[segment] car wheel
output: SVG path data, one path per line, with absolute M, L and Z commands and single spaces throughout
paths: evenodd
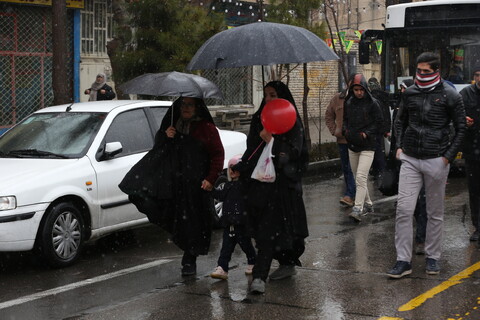
M 39 250 L 46 263 L 53 267 L 65 267 L 74 263 L 80 255 L 84 240 L 84 225 L 83 218 L 80 211 L 70 202 L 65 202 L 54 205 L 52 209 L 47 212 L 47 216 L 39 235 Z
M 223 202 L 222 202 L 215 200 L 214 201 L 215 213 L 213 219 L 213 227 L 217 229 L 222 227 L 220 219 L 221 219 L 222 213 Z M 228 181 L 228 179 L 226 175 L 226 173 L 222 173 L 217 179 L 215 183 L 214 188 L 218 187 L 221 183 L 224 183 Z

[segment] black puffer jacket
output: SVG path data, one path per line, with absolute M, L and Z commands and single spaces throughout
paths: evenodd
M 479 161 L 480 159 L 480 90 L 475 84 L 469 85 L 471 86 L 466 87 L 460 91 L 462 97 L 464 102 L 466 115 L 473 119 L 474 123 L 471 127 L 467 127 L 464 141 L 462 151 L 465 158 L 470 158 Z
M 443 83 L 443 81 L 431 91 L 420 90 L 416 84 L 407 88 L 402 97 L 403 104 L 399 110 L 395 121 L 396 147 L 401 149 L 408 155 L 418 159 L 429 159 L 443 156 L 452 162 L 461 146 L 462 141 L 464 137 L 466 125 L 465 111 L 462 99 L 459 93 L 452 87 Z M 452 132 L 450 124 L 452 121 L 454 132 Z
M 343 127 L 342 131 L 347 141 L 348 148 L 354 152 L 369 151 L 374 151 L 376 148 L 376 135 L 383 132 L 383 119 L 382 112 L 380 108 L 380 103 L 373 97 L 368 89 L 367 82 L 362 74 L 356 74 L 353 78 L 344 104 Z M 362 86 L 365 90 L 365 94 L 363 98 L 359 99 L 354 95 L 353 88 L 356 85 Z M 362 137 L 361 133 L 366 133 L 366 138 Z
M 246 203 L 244 195 L 244 183 L 241 179 L 237 181 L 228 181 L 217 186 L 213 191 L 213 197 L 223 203 L 221 221 L 223 227 L 227 227 L 233 225 L 245 225 L 247 221 Z

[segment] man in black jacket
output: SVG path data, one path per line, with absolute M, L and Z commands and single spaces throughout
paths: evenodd
M 356 188 L 356 193 L 354 205 L 349 216 L 356 221 L 361 222 L 361 216 L 369 213 L 373 213 L 373 203 L 369 195 L 367 184 L 368 173 L 373 161 L 376 144 L 376 137 L 383 124 L 383 119 L 378 100 L 373 97 L 368 89 L 367 82 L 362 74 L 356 74 L 351 78 L 349 89 L 344 103 L 343 124 L 342 131 L 346 139 L 349 152 L 349 160 L 352 171 L 355 178 Z
M 426 269 L 426 274 L 437 274 L 441 271 L 438 262 L 440 258 L 443 226 L 445 187 L 450 165 L 461 145 L 465 132 L 465 111 L 462 99 L 453 87 L 446 85 L 440 77 L 440 58 L 437 54 L 426 52 L 418 56 L 415 81 L 415 85 L 407 88 L 402 97 L 403 101 L 395 121 L 397 157 L 402 162 L 400 174 L 396 216 L 395 243 L 397 254 L 397 261 L 394 267 L 387 272 L 388 276 L 395 278 L 400 278 L 412 272 L 411 263 L 413 239 L 413 216 L 419 192 L 424 183 L 426 198 L 426 204 L 428 219 L 425 243 Z M 455 127 L 451 138 L 450 123 Z
M 460 92 L 465 106 L 466 116 L 466 123 L 467 127 L 463 149 L 463 156 L 465 160 L 466 170 L 468 182 L 470 209 L 472 222 L 475 228 L 474 232 L 470 238 L 470 241 L 480 241 L 480 64 L 473 68 L 474 81 L 475 83 L 465 88 Z

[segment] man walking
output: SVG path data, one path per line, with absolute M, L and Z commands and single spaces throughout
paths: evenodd
M 367 82 L 362 74 L 355 74 L 350 82 L 348 93 L 345 99 L 342 129 L 348 144 L 350 165 L 355 178 L 356 190 L 355 203 L 349 216 L 357 222 L 361 222 L 361 216 L 374 212 L 373 203 L 369 195 L 367 184 L 368 175 L 373 159 L 376 146 L 376 136 L 380 127 L 382 127 L 383 119 L 378 101 L 373 97 L 368 89 Z
M 474 84 L 464 88 L 460 92 L 465 106 L 466 116 L 466 123 L 467 127 L 463 149 L 463 156 L 465 160 L 469 194 L 469 198 L 472 222 L 475 228 L 474 232 L 470 238 L 470 241 L 480 241 L 480 64 L 473 68 Z
M 428 219 L 425 243 L 426 269 L 426 274 L 437 274 L 441 271 L 438 261 L 441 255 L 441 250 L 443 227 L 445 187 L 450 165 L 461 145 L 465 132 L 465 111 L 461 97 L 452 86 L 444 84 L 440 76 L 440 57 L 434 53 L 426 52 L 418 55 L 415 84 L 407 89 L 402 97 L 403 101 L 395 121 L 397 157 L 402 162 L 400 174 L 398 198 L 396 214 L 395 241 L 397 256 L 397 261 L 394 267 L 387 272 L 388 276 L 396 279 L 412 273 L 411 265 L 413 234 L 413 216 L 419 192 L 424 183 L 426 198 L 426 204 Z M 455 131 L 450 140 L 450 123 L 453 123 Z
M 345 184 L 345 191 L 344 196 L 340 199 L 340 203 L 348 207 L 353 207 L 354 203 L 356 187 L 354 177 L 351 169 L 349 160 L 347 142 L 342 133 L 344 102 L 347 91 L 347 88 L 345 90 L 334 95 L 329 104 L 325 113 L 325 122 L 331 134 L 336 137 L 340 156 L 341 163 Z

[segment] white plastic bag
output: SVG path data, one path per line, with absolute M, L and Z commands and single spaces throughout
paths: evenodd
M 273 147 L 274 138 L 272 137 L 271 141 L 266 144 L 261 154 L 256 166 L 253 171 L 251 177 L 252 178 L 262 182 L 266 182 L 270 183 L 274 182 L 276 177 L 274 164 L 273 163 L 272 147 Z

